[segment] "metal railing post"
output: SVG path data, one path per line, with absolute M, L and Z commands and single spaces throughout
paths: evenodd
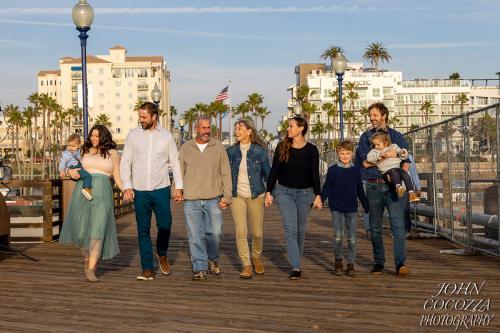
M 465 180 L 466 202 L 466 215 L 467 233 L 467 237 L 466 246 L 471 249 L 472 243 L 472 226 L 471 222 L 472 206 L 470 188 L 471 187 L 470 180 L 470 139 L 469 120 L 468 116 L 464 115 L 462 119 L 462 124 L 464 139 L 464 160 Z
M 451 239 L 455 241 L 454 228 L 454 216 L 453 193 L 453 189 L 452 182 L 451 169 L 452 163 L 451 165 L 450 146 L 450 139 L 449 141 L 450 132 L 449 123 L 446 123 L 445 126 L 446 151 L 447 161 L 447 166 L 448 164 L 447 170 L 448 184 L 449 198 L 450 214 L 449 219 L 450 217 L 451 227 L 450 225 L 451 233 Z
M 439 220 L 438 209 L 437 187 L 436 184 L 437 180 L 436 167 L 436 162 L 434 142 L 433 135 L 433 127 L 431 127 L 427 130 L 429 130 L 429 138 L 431 145 L 432 168 L 432 179 L 433 187 L 432 191 L 433 195 L 434 217 L 433 222 L 434 220 L 434 232 L 436 235 L 437 231 L 437 225 Z

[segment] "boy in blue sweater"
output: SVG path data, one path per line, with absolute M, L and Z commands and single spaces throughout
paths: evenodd
M 335 269 L 335 275 L 342 275 L 344 271 L 343 262 L 343 242 L 344 228 L 347 228 L 348 240 L 348 250 L 346 275 L 353 277 L 355 274 L 354 264 L 356 251 L 356 223 L 358 203 L 357 200 L 359 198 L 365 213 L 369 213 L 368 201 L 363 188 L 360 169 L 354 166 L 352 162 L 354 151 L 354 144 L 350 141 L 346 140 L 337 145 L 336 150 L 339 161 L 335 164 L 329 167 L 324 185 L 322 189 L 322 201 L 328 199 L 328 203 L 331 211 L 334 233 Z

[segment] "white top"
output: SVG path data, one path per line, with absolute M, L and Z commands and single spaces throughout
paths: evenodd
M 124 187 L 124 189 L 134 189 L 142 191 L 150 191 L 166 187 L 170 185 L 169 170 L 169 164 L 171 166 L 176 189 L 183 189 L 183 184 L 178 156 L 178 152 L 175 141 L 171 133 L 158 125 L 156 128 L 147 130 L 138 127 L 130 131 L 127 137 L 122 156 L 120 169 Z
M 197 141 L 196 143 L 200 151 L 203 153 L 203 152 L 207 146 L 208 144 L 208 142 L 203 144 L 199 144 Z
M 240 149 L 242 156 L 239 168 L 237 188 L 237 192 L 238 196 L 245 198 L 251 198 L 251 190 L 248 176 L 247 163 L 247 153 L 250 148 L 251 144 L 244 144 L 240 143 Z
M 397 144 L 393 144 L 381 150 L 378 150 L 374 148 L 367 154 L 367 161 L 371 163 L 376 163 L 378 170 L 382 173 L 384 173 L 391 169 L 400 167 L 400 162 L 408 158 L 408 152 L 405 148 L 400 148 Z M 386 158 L 382 159 L 381 155 L 390 150 L 396 150 L 397 153 L 397 157 L 391 158 Z

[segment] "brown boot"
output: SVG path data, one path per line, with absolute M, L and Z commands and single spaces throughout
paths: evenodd
M 243 266 L 243 268 L 241 272 L 240 273 L 239 277 L 243 279 L 250 279 L 252 277 L 253 271 L 252 265 L 247 265 L 249 266 Z
M 171 272 L 171 267 L 169 263 L 168 258 L 165 256 L 161 256 L 157 254 L 157 259 L 158 257 L 160 271 L 165 275 L 169 275 Z
M 417 196 L 415 192 L 409 192 L 409 202 L 420 202 L 420 200 L 418 196 Z
M 257 274 L 264 274 L 265 271 L 262 259 L 260 256 L 256 258 L 253 258 L 252 260 L 256 275 Z

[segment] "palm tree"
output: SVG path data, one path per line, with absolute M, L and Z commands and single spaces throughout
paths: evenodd
M 218 137 L 221 142 L 222 140 L 222 119 L 224 115 L 227 111 L 227 107 L 223 102 L 222 100 L 218 100 L 220 101 L 215 101 L 210 103 L 209 108 L 211 111 L 212 116 L 217 120 L 217 116 L 219 118 Z M 217 125 L 216 128 L 217 130 Z
M 496 123 L 494 118 L 487 113 L 484 113 L 482 117 L 476 120 L 474 124 L 471 128 L 472 135 L 476 141 L 481 142 L 486 142 L 486 144 L 488 151 L 491 151 L 491 144 L 496 142 Z
M 139 98 L 136 102 L 134 106 L 134 109 L 132 110 L 137 111 L 141 108 L 140 107 L 146 102 L 143 99 Z
M 372 43 L 367 46 L 363 55 L 363 60 L 368 61 L 375 67 L 376 72 L 380 71 L 379 70 L 379 61 L 385 62 L 389 62 L 392 57 L 389 52 L 382 43 Z
M 461 77 L 459 73 L 458 72 L 454 72 L 450 74 L 449 77 L 450 80 L 459 80 Z
M 306 85 L 301 85 L 303 86 L 299 86 L 296 91 L 296 95 L 295 99 L 301 104 L 307 101 L 309 96 L 310 90 L 310 88 Z
M 271 113 L 268 109 L 269 108 L 265 107 L 259 106 L 256 111 L 258 116 L 261 118 L 261 130 L 264 130 L 264 121 L 267 116 Z
M 320 121 L 322 120 L 319 120 L 312 126 L 311 133 L 314 137 L 316 144 L 318 147 L 317 140 L 318 135 L 320 138 L 321 145 L 318 146 L 322 147 L 323 140 L 322 138 L 323 134 L 327 131 L 325 124 Z
M 31 106 L 29 106 L 24 108 L 23 116 L 25 125 L 27 129 L 27 134 L 30 153 L 30 162 L 31 167 L 30 174 L 30 179 L 33 179 L 34 175 L 34 163 L 35 151 L 33 133 L 33 118 L 36 122 L 36 114 L 35 109 Z M 36 132 L 36 126 L 35 129 Z M 26 172 L 27 174 L 27 169 Z
M 73 120 L 81 115 L 81 109 L 77 107 L 73 107 L 75 108 L 71 108 L 67 109 L 67 115 L 69 119 L 68 126 L 68 136 L 72 134 L 71 128 L 72 120 Z
M 313 114 L 317 111 L 317 105 L 309 102 L 303 102 L 302 105 L 302 112 L 307 122 L 310 123 L 310 119 Z
M 198 116 L 197 111 L 196 109 L 192 107 L 185 112 L 183 116 L 184 120 L 188 123 L 188 128 L 189 138 L 193 137 L 192 136 L 193 129 L 193 125 L 196 120 Z
M 257 125 L 257 123 L 258 115 L 256 111 L 258 107 L 260 107 L 263 102 L 264 97 L 261 95 L 257 93 L 253 93 L 249 95 L 248 94 L 246 103 L 248 104 L 250 109 L 252 110 L 252 114 L 255 126 Z
M 455 103 L 459 103 L 460 105 L 460 109 L 461 113 L 464 113 L 464 105 L 469 102 L 469 99 L 465 93 L 461 93 L 456 95 Z
M 235 117 L 239 116 L 242 118 L 250 118 L 246 115 L 251 112 L 251 109 L 247 102 L 243 102 L 234 107 L 233 110 L 233 117 Z
M 423 122 L 426 125 L 430 123 L 429 118 L 429 114 L 433 113 L 434 112 L 434 108 L 430 101 L 426 101 L 424 102 L 423 102 L 419 110 L 423 112 L 424 113 Z
M 95 119 L 95 120 L 94 124 L 98 125 L 102 125 L 107 127 L 111 127 L 112 125 L 112 123 L 108 115 L 103 113 L 100 114 L 99 113 Z
M 369 116 L 369 112 L 368 107 L 362 107 L 359 111 L 362 116 L 363 116 L 364 120 L 364 126 L 366 130 L 366 127 L 369 122 L 368 120 Z
M 352 136 L 354 123 L 356 122 L 355 107 L 355 102 L 360 98 L 358 93 L 354 90 L 359 86 L 356 82 L 346 82 L 345 87 L 347 91 L 346 98 L 346 99 L 350 101 L 350 112 L 346 112 L 346 120 L 348 120 L 348 137 L 351 138 Z
M 40 115 L 39 109 L 40 99 L 40 95 L 37 93 L 32 93 L 28 98 L 29 102 L 34 105 L 34 118 L 35 138 L 34 138 L 37 143 L 39 138 L 38 127 L 38 118 Z M 36 150 L 36 145 L 35 147 L 35 152 Z M 33 156 L 36 157 L 36 154 Z
M 175 123 L 174 118 L 174 116 L 176 116 L 178 112 L 178 111 L 175 106 L 170 106 L 171 125 L 171 128 L 174 128 Z
M 47 111 L 50 106 L 50 100 L 51 98 L 47 95 L 49 94 L 40 94 L 38 99 L 39 101 L 39 106 L 42 111 L 42 170 L 41 175 L 42 179 L 45 179 L 45 175 L 46 169 L 45 171 L 46 161 L 47 140 L 47 136 L 46 115 Z
M 19 150 L 19 131 L 20 127 L 24 126 L 24 119 L 22 114 L 19 109 L 19 106 L 15 106 L 12 104 L 6 106 L 5 111 L 5 115 L 9 118 L 8 123 L 15 128 L 15 132 L 11 133 L 12 152 L 15 156 L 17 169 L 19 178 L 23 178 L 22 177 L 19 156 L 20 155 Z M 14 151 L 14 138 L 16 143 Z
M 335 128 L 336 119 L 337 115 L 337 111 L 336 107 L 333 103 L 327 102 L 322 105 L 322 109 L 327 112 L 327 123 L 325 127 L 328 132 L 328 140 L 330 141 L 332 138 L 331 133 L 332 135 L 332 132 Z M 330 119 L 332 117 L 333 121 L 331 123 Z
M 321 55 L 321 57 L 323 60 L 330 59 L 332 68 L 333 71 L 333 61 L 336 55 L 340 52 L 344 52 L 344 51 L 341 47 L 333 45 L 326 49 L 325 49 Z

